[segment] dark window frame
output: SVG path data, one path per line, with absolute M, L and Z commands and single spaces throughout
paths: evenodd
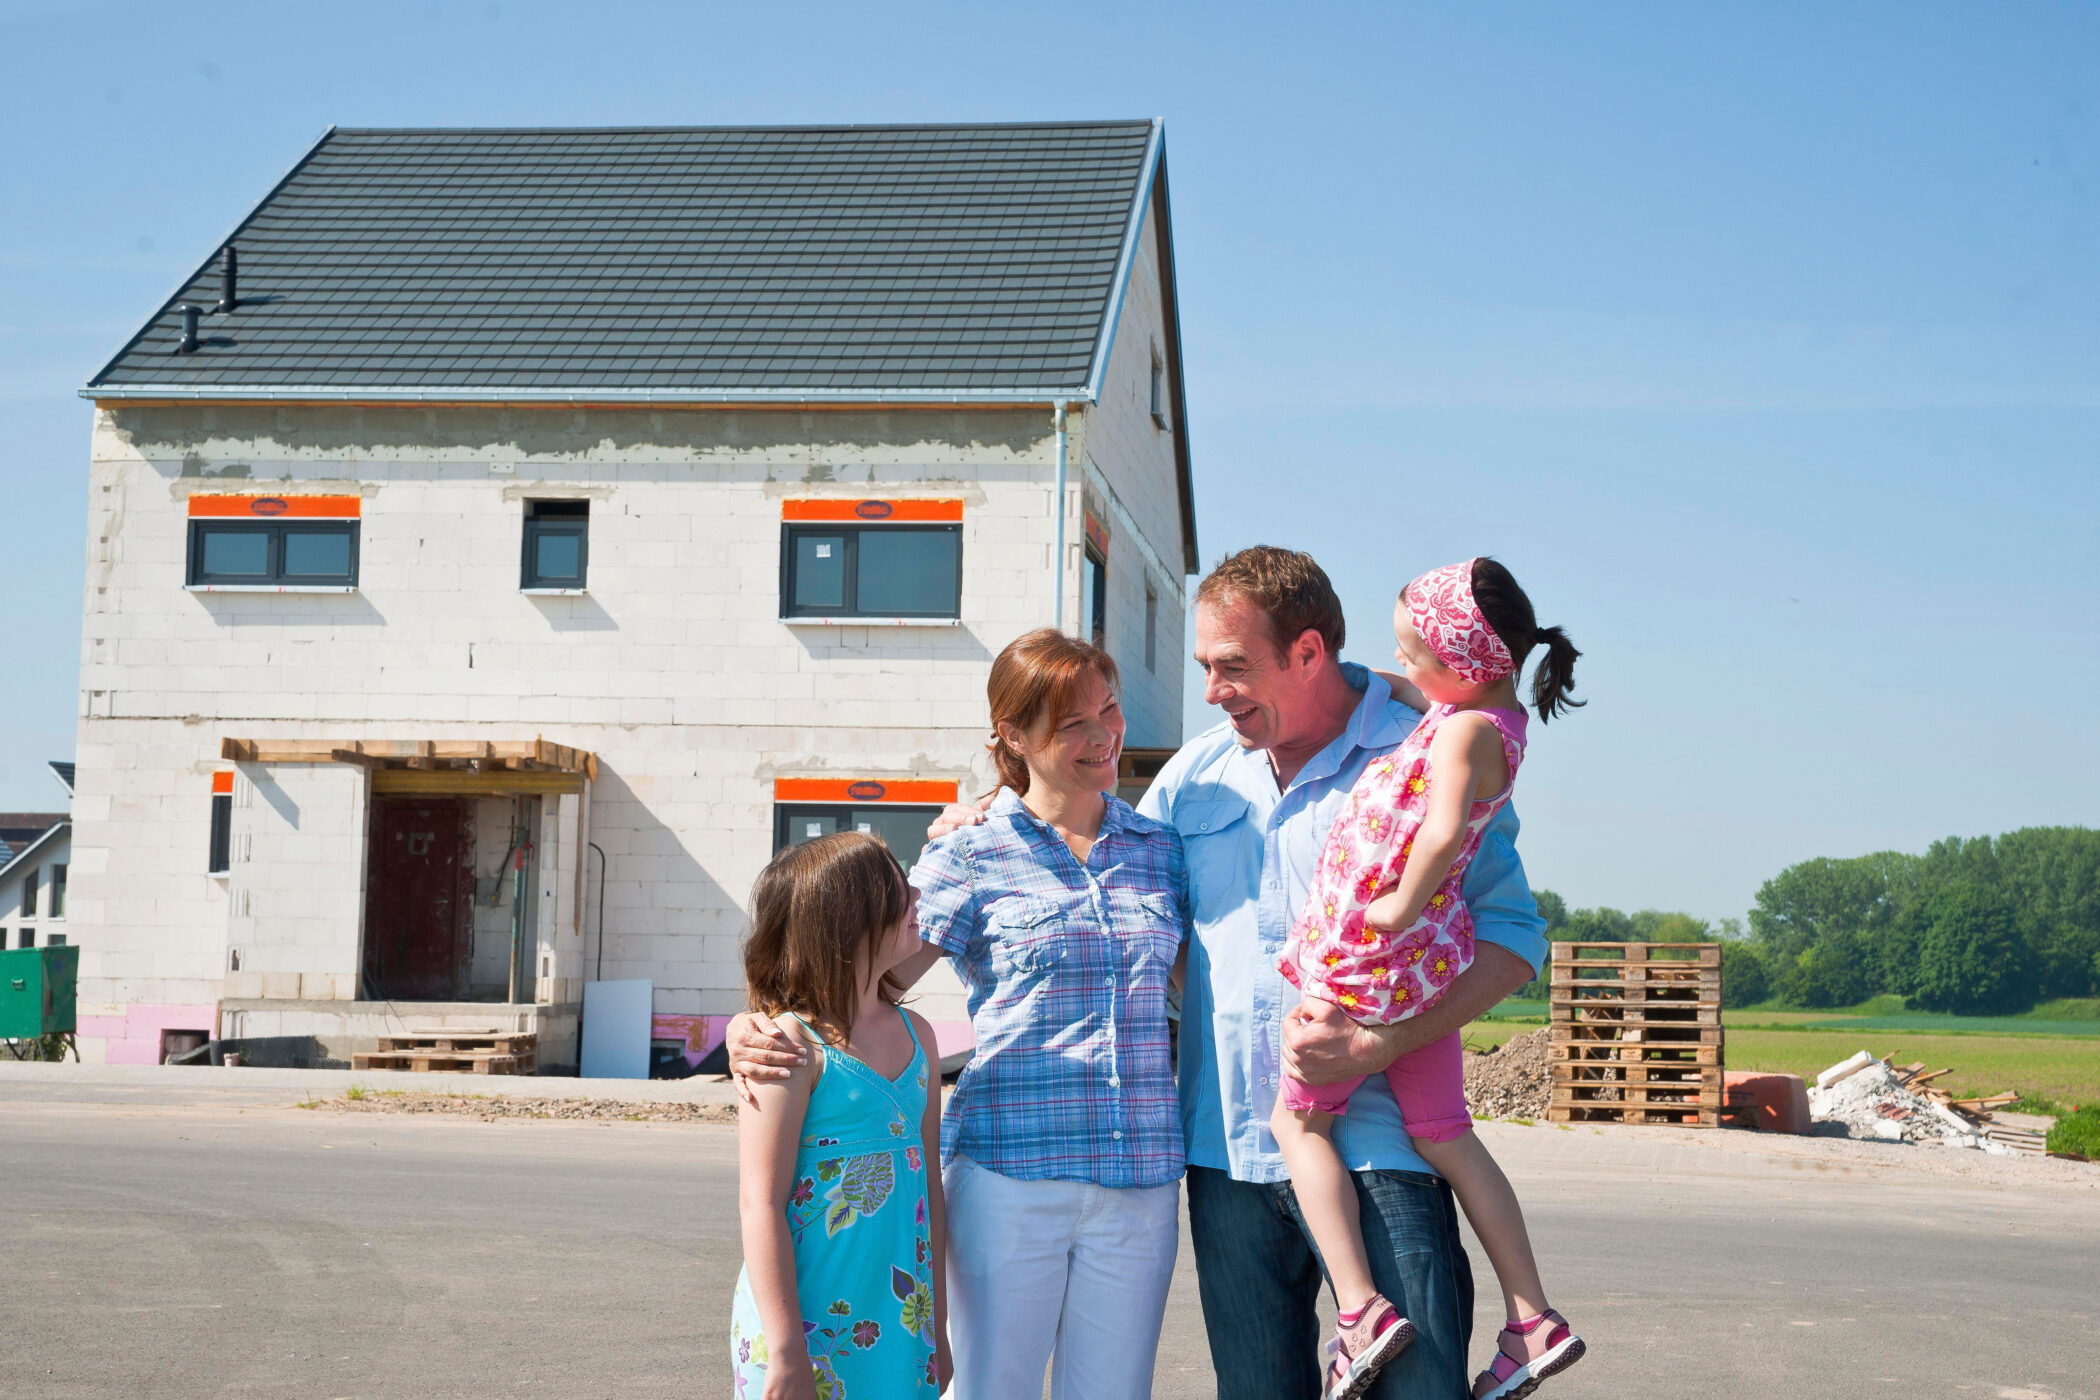
M 352 519 L 303 518 L 294 520 L 257 521 L 208 517 L 190 520 L 185 585 L 192 587 L 229 587 L 294 588 L 299 587 L 356 588 L 360 570 L 361 520 Z M 341 575 L 287 575 L 284 568 L 285 539 L 295 534 L 340 534 L 348 537 L 348 572 Z M 257 535 L 267 538 L 266 565 L 263 575 L 212 575 L 205 570 L 204 542 L 207 533 Z
M 775 802 L 774 807 L 773 854 L 777 854 L 797 842 L 788 840 L 787 830 L 789 821 L 798 816 L 821 815 L 838 819 L 843 825 L 850 821 L 851 813 L 876 808 L 901 814 L 922 814 L 928 826 L 944 809 L 938 804 L 900 803 L 865 803 Z
M 232 807 L 232 794 L 212 794 L 212 801 L 207 874 L 222 875 L 230 873 L 230 846 Z
M 57 862 L 48 867 L 50 874 L 47 918 L 60 921 L 66 917 L 65 911 L 68 880 L 69 863 Z
M 534 500 L 527 502 L 522 537 L 520 588 L 526 590 L 586 591 L 587 587 L 589 559 L 589 500 Z M 578 541 L 578 569 L 574 582 L 544 578 L 535 571 L 536 544 L 545 535 L 574 535 Z M 577 507 L 581 510 L 560 509 L 543 514 L 538 513 L 543 507 Z
M 963 555 L 960 523 L 863 524 L 858 522 L 786 522 L 782 526 L 779 590 L 780 616 L 784 619 L 871 617 L 941 620 L 960 619 L 963 581 Z M 863 611 L 858 606 L 859 578 L 859 542 L 861 535 L 874 532 L 895 533 L 948 534 L 955 538 L 954 607 L 930 611 Z M 840 536 L 845 540 L 844 581 L 844 602 L 838 607 L 798 607 L 795 603 L 795 541 L 806 536 Z
M 1096 647 L 1106 647 L 1107 594 L 1108 574 L 1106 557 L 1090 542 L 1084 549 L 1084 566 L 1087 572 L 1082 581 L 1083 594 L 1091 589 L 1091 617 L 1083 618 L 1082 623 L 1088 627 L 1088 640 Z
M 24 872 L 19 885 L 19 908 L 21 917 L 25 919 L 37 919 L 41 874 L 41 868 L 34 868 Z

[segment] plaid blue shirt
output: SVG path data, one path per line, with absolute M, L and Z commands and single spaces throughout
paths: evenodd
M 1096 841 L 1083 865 L 1052 827 L 1036 818 L 1011 791 L 1004 791 L 982 821 L 928 845 L 913 870 L 921 936 L 949 955 L 966 991 L 977 1047 L 944 1113 L 943 1160 L 962 1155 L 1011 1178 L 1082 1180 L 1113 1188 L 1150 1187 L 1178 1180 L 1185 1166 L 1181 1120 L 1169 1056 L 1167 1001 L 1170 970 L 1189 926 L 1187 877 L 1180 840 L 1171 827 L 1139 815 L 1112 794 Z

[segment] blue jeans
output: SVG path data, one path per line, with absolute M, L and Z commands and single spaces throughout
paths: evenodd
M 1323 1390 L 1318 1351 L 1323 1339 L 1315 1307 L 1324 1271 L 1289 1184 L 1236 1182 L 1223 1170 L 1190 1166 L 1186 1179 L 1193 1251 L 1220 1400 L 1317 1400 Z M 1364 1238 L 1375 1285 L 1417 1328 L 1416 1341 L 1379 1375 L 1366 1400 L 1462 1400 L 1470 1394 L 1467 1361 L 1473 1310 L 1473 1282 L 1450 1188 L 1434 1176 L 1402 1172 L 1355 1172 Z

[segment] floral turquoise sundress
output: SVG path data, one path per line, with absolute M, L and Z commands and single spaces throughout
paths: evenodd
M 922 1400 L 937 1393 L 931 1251 L 922 1124 L 929 1083 L 928 1058 L 913 1029 L 914 1056 L 894 1082 L 835 1046 L 819 1050 L 821 1069 L 806 1110 L 787 1214 L 793 1244 L 800 1309 L 818 1400 Z M 738 1400 L 755 1400 L 762 1394 L 770 1351 L 745 1271 L 739 1275 L 732 1312 L 731 1355 Z

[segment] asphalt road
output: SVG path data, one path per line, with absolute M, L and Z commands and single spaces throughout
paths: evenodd
M 0 1397 L 79 1397 L 681 1397 L 727 1395 L 726 1314 L 738 1263 L 732 1130 L 688 1125 L 504 1122 L 303 1112 L 271 1097 L 165 1107 L 0 1095 Z M 1541 1393 L 1561 1397 L 1962 1396 L 2054 1400 L 2100 1395 L 2100 1190 L 2058 1173 L 2023 1184 L 2010 1165 L 1980 1182 L 1907 1169 L 1902 1158 L 1745 1148 L 1748 1135 L 1488 1126 L 1489 1140 L 1525 1196 L 1550 1288 L 1592 1343 L 1591 1357 Z M 1185 1245 L 1156 1382 L 1160 1397 L 1210 1396 L 1208 1360 Z M 1486 1287 L 1476 1354 L 1499 1320 Z

